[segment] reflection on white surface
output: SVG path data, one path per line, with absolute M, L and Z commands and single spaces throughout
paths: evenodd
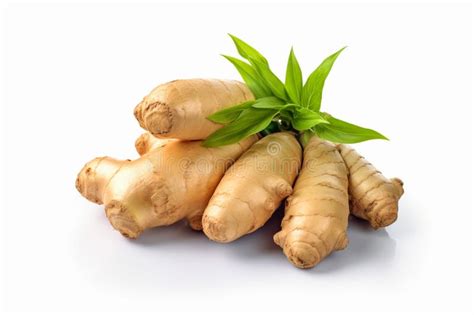
M 374 231 L 366 221 L 351 217 L 349 224 L 349 246 L 343 251 L 330 256 L 320 263 L 315 270 L 317 273 L 337 271 L 343 268 L 349 268 L 358 264 L 379 265 L 390 264 L 395 256 L 396 246 L 396 241 L 392 239 L 385 229 L 381 229 Z
M 283 209 L 278 209 L 271 219 L 260 229 L 231 243 L 223 244 L 215 243 L 207 239 L 202 232 L 193 231 L 182 222 L 166 227 L 155 228 L 144 232 L 139 239 L 128 241 L 130 246 L 141 247 L 151 255 L 157 257 L 171 255 L 179 257 L 185 261 L 190 262 L 194 265 L 199 265 L 203 255 L 213 255 L 215 259 L 214 264 L 219 265 L 221 259 L 229 258 L 236 262 L 241 262 L 245 264 L 263 262 L 278 266 L 283 270 L 293 267 L 286 259 L 281 249 L 273 241 L 273 236 L 280 228 L 280 223 L 283 216 Z M 367 222 L 350 216 L 349 229 L 349 246 L 343 251 L 334 252 L 314 268 L 304 272 L 319 273 L 332 273 L 348 268 L 350 269 L 359 264 L 365 264 L 369 266 L 390 264 L 395 255 L 396 241 L 390 237 L 385 229 L 373 230 Z M 202 264 L 207 264 L 207 260 L 203 260 Z M 122 237 L 117 233 L 116 237 Z

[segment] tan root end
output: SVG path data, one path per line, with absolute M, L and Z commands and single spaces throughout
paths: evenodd
M 367 213 L 371 226 L 375 229 L 383 228 L 392 224 L 397 220 L 398 216 L 398 203 L 399 199 L 404 193 L 403 187 L 403 183 L 400 179 L 396 178 L 390 179 L 391 187 L 393 193 L 381 201 L 374 203 L 373 208 Z
M 134 109 L 134 115 L 137 120 L 139 123 L 140 127 L 145 128 L 144 123 L 143 125 L 142 110 L 142 105 L 145 100 L 145 99 L 137 105 Z
M 142 156 L 149 152 L 165 146 L 170 143 L 177 141 L 176 139 L 157 138 L 150 134 L 151 133 L 146 132 L 141 135 L 137 138 L 135 142 L 135 146 L 137 153 L 141 156 Z
M 218 242 L 223 243 L 227 243 L 233 241 L 236 237 L 238 232 L 237 229 L 238 223 L 231 217 L 227 217 L 225 221 L 206 215 L 204 215 L 202 221 L 203 230 L 207 237 L 212 240 Z
M 103 202 L 102 197 L 103 199 L 104 188 L 107 184 L 113 174 L 117 171 L 121 164 L 115 162 L 115 160 L 105 157 L 99 157 L 85 164 L 85 165 L 78 174 L 75 184 L 77 190 L 88 200 L 101 205 Z
M 274 235 L 273 237 L 274 243 L 281 247 L 283 247 L 284 241 L 283 231 L 280 231 L 275 234 Z
M 189 218 L 188 219 L 188 223 L 190 227 L 194 230 L 199 231 L 203 230 L 202 219 L 202 215 L 195 215 Z
M 314 247 L 309 244 L 302 242 L 295 242 L 290 244 L 289 244 L 283 248 L 285 254 L 290 262 L 295 266 L 302 269 L 312 268 L 322 260 L 318 252 Z
M 138 137 L 135 142 L 135 147 L 137 152 L 140 156 L 145 154 L 146 153 L 150 150 L 149 139 L 151 135 L 148 133 L 144 133 Z
M 374 215 L 369 214 L 369 218 L 370 224 L 372 228 L 377 229 L 385 227 L 393 223 L 397 220 L 398 214 L 398 204 L 397 200 L 386 201 L 386 204 L 376 205 L 373 211 Z
M 349 244 L 349 240 L 346 232 L 342 232 L 339 237 L 337 241 L 336 242 L 335 246 L 335 250 L 341 250 L 345 249 L 348 245 Z
M 305 269 L 314 267 L 316 265 L 332 251 L 328 249 L 327 245 L 321 238 L 321 236 L 317 236 L 316 234 L 302 230 L 293 230 L 286 235 L 282 248 L 289 261 L 293 263 L 296 267 Z
M 293 190 L 291 185 L 287 182 L 286 181 L 282 181 L 278 185 L 277 184 L 275 190 L 278 197 L 285 198 L 291 195 L 291 194 Z
M 135 116 L 139 122 L 142 127 L 147 130 L 153 135 L 157 137 L 164 135 L 170 132 L 172 128 L 173 122 L 173 115 L 171 110 L 167 104 L 160 102 L 154 102 L 149 104 L 142 102 L 137 107 L 135 110 Z
M 392 178 L 390 180 L 396 189 L 399 196 L 400 198 L 403 195 L 404 191 L 405 190 L 403 188 L 404 184 L 402 180 L 398 178 Z
M 118 201 L 112 201 L 106 205 L 105 210 L 107 216 L 112 226 L 117 230 L 124 236 L 133 239 L 137 238 L 143 231 L 143 230 L 138 224 L 132 214 L 128 210 L 125 205 Z

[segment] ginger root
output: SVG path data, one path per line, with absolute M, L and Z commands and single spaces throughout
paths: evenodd
M 214 148 L 206 148 L 201 145 L 201 141 L 184 142 L 173 140 L 166 143 L 161 143 L 148 136 L 141 136 L 137 142 L 137 151 L 144 153 L 141 157 L 133 161 L 127 160 L 118 160 L 108 157 L 97 158 L 87 163 L 79 173 L 76 182 L 76 188 L 87 199 L 98 204 L 104 204 L 106 214 L 112 226 L 125 236 L 131 238 L 136 238 L 147 228 L 172 224 L 186 217 L 192 229 L 202 229 L 201 220 L 202 214 L 217 185 L 228 167 L 246 150 L 258 139 L 255 135 L 235 144 Z
M 146 132 L 145 132 L 138 137 L 135 142 L 135 146 L 137 153 L 141 156 L 152 150 L 159 148 L 165 145 L 174 141 L 176 141 L 176 139 L 168 139 L 162 138 L 162 139 L 154 137 L 150 133 Z
M 300 145 L 293 135 L 289 133 L 282 132 L 268 135 L 257 142 L 247 151 L 238 160 L 226 173 L 217 187 L 203 215 L 203 231 L 212 240 L 225 243 L 232 241 L 261 227 L 279 206 L 282 200 L 292 193 L 292 185 L 300 168 L 302 151 Z
M 274 242 L 282 247 L 285 255 L 297 268 L 309 268 L 314 266 L 333 251 L 343 249 L 349 244 L 346 232 L 348 224 L 349 209 L 348 196 L 348 183 L 347 170 L 343 160 L 335 146 L 314 136 L 308 142 L 304 149 L 303 167 L 295 183 L 293 194 L 287 200 L 284 217 L 282 221 L 282 229 L 274 235 Z
M 349 171 L 349 189 L 351 214 L 357 217 L 367 220 L 374 229 L 376 229 L 387 226 L 395 222 L 398 216 L 398 201 L 404 192 L 403 187 L 403 182 L 397 178 L 387 179 L 371 164 L 355 150 L 349 146 L 340 144 L 338 148 L 346 164 Z
M 253 95 L 246 85 L 238 81 L 201 79 L 191 79 L 189 80 L 176 80 L 158 86 L 136 106 L 134 113 L 141 127 L 150 132 L 153 136 L 163 138 L 174 138 L 184 140 L 203 140 L 222 126 L 205 118 L 219 110 L 250 100 L 254 99 Z

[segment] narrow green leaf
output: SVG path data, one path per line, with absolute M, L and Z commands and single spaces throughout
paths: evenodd
M 325 114 L 327 122 L 329 120 L 329 124 L 320 125 L 316 125 L 314 128 L 316 132 L 319 137 L 333 142 L 340 143 L 356 143 L 374 139 L 378 139 L 389 140 L 385 136 L 374 130 L 358 126 L 335 118 L 329 115 Z
M 303 107 L 298 107 L 293 115 L 292 125 L 296 130 L 301 131 L 307 130 L 319 124 L 328 124 L 329 122 L 325 119 L 324 119 L 320 113 L 311 110 Z
M 255 98 L 259 98 L 272 95 L 272 91 L 263 83 L 256 70 L 252 68 L 252 66 L 236 58 L 230 56 L 222 55 L 224 57 L 232 63 L 238 71 L 244 81 L 252 92 L 254 94 Z
M 216 123 L 223 124 L 227 124 L 233 121 L 240 115 L 242 111 L 252 106 L 256 101 L 248 101 L 237 105 L 218 111 L 207 117 L 207 119 L 208 119 Z
M 301 103 L 301 92 L 303 87 L 302 78 L 302 72 L 292 47 L 289 57 L 286 72 L 286 76 L 285 85 L 286 91 L 289 97 L 294 103 L 299 104 Z
M 231 34 L 227 34 L 230 36 L 234 43 L 240 55 L 241 56 L 246 59 L 252 58 L 261 62 L 268 65 L 268 62 L 266 58 L 255 49 L 245 42 L 235 36 Z
M 273 118 L 278 112 L 277 110 L 269 109 L 259 109 L 251 107 L 243 111 L 238 118 L 234 121 L 213 133 L 202 144 L 207 147 L 214 147 L 231 144 L 235 143 L 253 134 L 255 134 L 263 130 L 271 123 Z
M 339 55 L 346 47 L 344 47 L 338 51 L 325 59 L 319 66 L 316 70 L 314 70 L 308 78 L 303 88 L 302 97 L 302 105 L 311 109 L 315 111 L 319 111 L 321 105 L 322 93 L 325 81 L 335 61 Z
M 252 105 L 253 108 L 272 109 L 279 109 L 284 108 L 285 104 L 286 103 L 278 98 L 272 96 L 270 97 L 266 97 L 258 99 Z
M 257 71 L 260 76 L 263 80 L 267 87 L 269 87 L 273 94 L 275 96 L 283 100 L 289 100 L 286 94 L 285 87 L 281 80 L 272 72 L 268 65 L 254 58 L 250 57 L 249 60 L 251 64 Z

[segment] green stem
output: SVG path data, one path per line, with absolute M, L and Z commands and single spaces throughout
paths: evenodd
M 301 135 L 300 133 L 299 140 L 300 144 L 305 148 L 311 137 L 315 135 L 315 133 L 309 130 L 306 130 L 308 131 L 304 131 Z

